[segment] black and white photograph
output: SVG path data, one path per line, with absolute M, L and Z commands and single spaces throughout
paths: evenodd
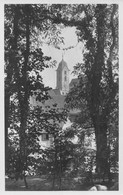
M 4 6 L 4 107 L 4 141 L 5 149 L 4 154 L 5 160 L 4 159 L 5 172 L 4 170 L 5 191 L 92 191 L 119 191 L 119 3 L 103 3 L 75 3 L 41 3 L 37 3 L 33 2 L 26 4 L 20 2 L 16 3 L 5 3 Z

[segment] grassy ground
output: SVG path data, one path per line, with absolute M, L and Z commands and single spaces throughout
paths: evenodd
M 47 179 L 44 177 L 38 177 L 34 176 L 30 177 L 29 176 L 27 177 L 28 189 L 26 189 L 24 184 L 24 180 L 20 180 L 20 179 L 17 181 L 9 179 L 6 179 L 5 185 L 6 183 L 5 190 L 8 191 L 27 191 L 25 190 L 32 191 L 48 191 L 53 190 L 52 183 L 53 185 L 53 181 L 51 179 Z M 71 179 L 63 179 L 62 182 L 62 190 L 78 190 L 79 186 L 79 182 L 75 180 L 70 178 Z M 55 190 L 59 190 L 59 186 L 58 179 L 55 183 Z
M 54 190 L 53 187 L 53 182 L 51 178 L 47 179 L 47 178 L 43 176 L 41 177 L 33 176 L 29 176 L 27 177 L 28 189 L 25 188 L 24 180 L 20 180 L 20 179 L 17 181 L 7 178 L 5 184 L 5 190 L 8 191 L 44 191 L 59 190 L 59 180 L 57 179 L 56 178 Z M 75 191 L 82 190 L 87 190 L 92 186 L 82 184 L 82 180 L 79 178 L 62 178 L 62 181 L 61 190 L 68 190 L 66 191 L 73 190 L 77 190 Z M 104 183 L 100 181 L 98 181 L 94 183 L 105 185 L 109 188 L 110 187 L 108 183 L 106 182 Z

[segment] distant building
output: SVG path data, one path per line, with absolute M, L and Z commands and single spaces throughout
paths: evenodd
M 60 90 L 61 95 L 66 95 L 69 91 L 69 70 L 67 64 L 63 59 L 63 57 L 61 62 L 60 62 L 56 71 L 57 71 L 57 75 L 56 73 L 57 78 L 56 81 L 57 79 L 57 84 L 56 89 Z
M 64 60 L 63 57 L 61 61 L 62 62 L 60 62 L 56 71 L 56 88 L 54 89 L 49 90 L 49 94 L 51 97 L 52 98 L 48 100 L 42 105 L 42 103 L 35 100 L 36 99 L 32 97 L 31 100 L 31 104 L 34 106 L 39 105 L 37 106 L 48 106 L 52 107 L 53 104 L 57 104 L 57 107 L 60 108 L 64 108 L 65 102 L 65 98 L 68 92 L 78 83 L 78 79 L 76 78 L 72 79 L 70 83 L 69 82 L 69 69 L 67 64 Z M 78 109 L 74 109 L 69 111 L 69 117 L 66 123 L 64 124 L 62 123 L 60 124 L 62 129 L 66 129 L 66 128 L 70 127 L 73 122 L 75 118 L 80 112 L 80 110 Z M 53 137 L 46 132 L 44 131 L 42 131 L 42 136 L 38 139 L 40 139 L 40 145 L 43 147 L 50 147 L 50 145 L 53 141 Z M 77 139 L 76 140 L 77 142 Z
M 69 85 L 69 89 L 71 89 L 78 84 L 78 78 L 73 78 L 75 79 L 72 79 Z
M 58 108 L 63 108 L 64 106 L 65 101 L 64 103 L 64 101 L 66 96 L 69 91 L 69 85 L 71 89 L 71 84 L 69 84 L 69 69 L 67 64 L 64 60 L 63 57 L 61 61 L 62 62 L 60 62 L 56 71 L 56 88 L 54 89 L 49 90 L 49 95 L 53 98 L 48 100 L 43 103 L 46 105 L 52 106 L 52 104 L 56 103 L 58 106 Z M 42 103 L 39 102 L 35 100 L 35 97 L 32 97 L 31 100 L 31 104 L 34 106 L 38 105 L 42 105 Z M 72 81 L 71 81 L 72 83 L 74 82 Z

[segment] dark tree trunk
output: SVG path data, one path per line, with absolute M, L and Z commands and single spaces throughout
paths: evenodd
M 8 169 L 8 159 L 9 161 L 8 153 L 9 155 L 8 148 L 8 134 L 9 120 L 9 110 L 10 96 L 9 94 L 5 92 L 5 173 L 7 173 Z
M 54 191 L 55 185 L 55 173 L 54 171 L 53 178 L 52 188 Z
M 16 57 L 17 45 L 18 29 L 18 7 L 15 7 L 14 24 L 13 28 L 14 38 L 12 43 L 12 47 L 13 55 L 10 56 L 9 63 L 7 67 L 7 77 L 5 83 L 5 171 L 7 171 L 9 167 L 9 162 L 8 145 L 8 135 L 9 119 L 10 103 L 10 97 L 12 94 L 11 90 L 12 78 L 13 74 L 14 76 L 13 71 L 13 69 L 17 69 Z
M 60 162 L 59 167 L 59 190 L 63 189 L 62 188 L 62 156 L 61 151 L 62 153 L 61 148 L 61 140 L 60 142 L 59 149 L 60 149 L 59 153 L 60 157 L 60 161 L 59 164 Z
M 107 120 L 108 114 L 106 113 L 104 113 L 105 108 L 103 105 L 103 100 L 101 100 L 101 95 L 102 97 L 100 83 L 101 83 L 104 65 L 105 55 L 104 49 L 105 37 L 105 27 L 104 29 L 105 21 L 105 11 L 106 5 L 97 5 L 95 12 L 97 23 L 97 44 L 96 42 L 97 51 L 95 54 L 95 61 L 92 65 L 92 67 L 91 72 L 88 73 L 92 76 L 90 77 L 88 77 L 90 82 L 91 90 L 91 96 L 89 104 L 90 106 L 91 115 L 93 123 L 95 129 L 96 145 L 96 170 L 99 175 L 107 173 L 108 169 L 109 169 L 108 162 L 107 143 Z
M 54 158 L 54 169 L 53 182 L 53 186 L 52 187 L 54 191 L 55 187 L 55 182 L 57 174 L 57 148 L 55 144 L 55 149 L 54 153 L 55 151 Z M 54 134 L 54 136 L 54 141 L 56 138 Z
M 27 168 L 27 151 L 26 138 L 27 120 L 29 106 L 28 103 L 29 98 L 27 80 L 28 75 L 27 72 L 28 60 L 29 56 L 30 38 L 29 20 L 29 5 L 25 5 L 26 25 L 26 47 L 25 56 L 25 61 L 23 69 L 23 79 L 24 91 L 24 95 L 18 94 L 19 103 L 21 116 L 21 120 L 20 137 L 20 153 L 23 165 L 23 169 L 24 173 Z M 28 188 L 28 185 L 26 181 L 25 175 L 24 174 L 25 187 Z
M 24 171 L 24 175 L 23 178 L 24 176 L 24 181 L 26 189 L 28 189 L 28 184 L 26 178 L 25 173 Z
M 110 171 L 109 164 L 109 156 L 107 142 L 107 125 L 103 123 L 102 124 L 98 124 L 95 129 L 96 141 L 96 170 L 99 175 L 99 176 L 104 177 L 104 176 L 108 176 Z

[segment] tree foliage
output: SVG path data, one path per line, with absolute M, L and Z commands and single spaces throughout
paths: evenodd
M 79 64 L 75 66 L 74 73 L 79 75 L 78 77 L 79 81 L 78 86 L 71 91 L 68 96 L 66 101 L 69 102 L 70 107 L 80 107 L 85 116 L 84 109 L 85 107 L 89 114 L 90 120 L 95 130 L 97 151 L 96 158 L 97 165 L 97 169 L 98 173 L 102 173 L 109 172 L 109 155 L 107 147 L 107 141 L 108 123 L 110 119 L 110 114 L 112 111 L 113 107 L 118 91 L 118 13 L 118 9 L 117 5 L 105 5 L 86 5 L 85 14 L 86 25 L 84 28 L 80 25 L 77 26 L 79 39 L 83 41 L 84 39 L 85 47 L 84 56 L 84 60 L 83 64 Z
M 46 169 L 45 170 L 54 174 L 58 174 L 61 182 L 61 176 L 69 166 L 67 167 L 72 158 L 74 172 L 77 168 L 80 171 L 91 169 L 95 162 L 95 152 L 89 150 L 83 146 L 85 136 L 90 133 L 90 127 L 94 128 L 96 143 L 96 165 L 98 173 L 109 173 L 118 163 L 118 71 L 118 6 L 114 4 L 109 5 L 105 4 L 79 4 L 55 4 L 51 5 L 41 4 L 16 4 L 5 5 L 5 136 L 6 170 L 7 173 L 11 172 L 15 173 L 16 178 L 24 176 L 31 169 L 42 171 L 43 165 Z M 81 111 L 74 122 L 74 131 L 71 129 L 62 132 L 60 124 L 66 120 L 66 111 L 59 111 L 54 105 L 54 108 L 31 108 L 30 103 L 30 96 L 34 95 L 38 101 L 44 103 L 49 97 L 48 92 L 49 88 L 44 86 L 40 72 L 54 64 L 54 62 L 49 63 L 51 58 L 43 55 L 42 48 L 42 43 L 50 44 L 59 49 L 59 43 L 64 43 L 63 37 L 61 37 L 61 26 L 75 26 L 77 30 L 78 41 L 84 42 L 83 57 L 83 64 L 78 63 L 74 68 L 74 74 L 78 76 L 78 83 L 69 93 L 66 99 L 67 105 L 70 109 L 79 108 Z M 49 134 L 53 135 L 54 139 L 52 147 L 45 150 L 41 149 L 39 143 L 39 137 L 42 133 L 43 129 Z M 74 133 L 80 138 L 77 146 L 70 141 Z M 39 157 L 35 157 L 34 153 L 38 153 Z M 85 156 L 91 156 L 87 160 Z M 26 188 L 28 186 L 25 179 Z M 84 128 L 87 130 L 83 133 Z M 92 156 L 89 154 L 93 152 Z
M 19 136 L 19 157 L 22 162 L 21 171 L 20 169 L 21 174 L 25 169 L 27 160 L 28 148 L 28 140 L 26 136 L 27 126 L 27 122 L 29 111 L 29 106 L 30 96 L 34 94 L 39 101 L 45 101 L 49 97 L 48 93 L 49 87 L 44 87 L 44 86 L 40 72 L 44 70 L 44 68 L 48 68 L 50 64 L 47 63 L 51 58 L 43 55 L 43 53 L 40 44 L 34 44 L 38 38 L 35 41 L 35 39 L 39 29 L 43 33 L 49 32 L 45 35 L 50 37 L 50 41 L 56 40 L 55 33 L 51 33 L 52 31 L 56 33 L 57 29 L 54 24 L 51 29 L 51 24 L 45 17 L 47 14 L 47 5 L 31 5 L 21 4 L 14 5 L 5 5 L 5 132 L 6 166 L 6 172 L 9 168 L 8 159 L 8 142 L 9 144 L 8 135 L 8 129 L 11 125 L 10 114 L 13 114 L 13 120 L 15 113 L 10 111 L 12 102 L 14 103 L 17 111 L 18 117 L 18 122 L 20 126 L 18 134 Z

